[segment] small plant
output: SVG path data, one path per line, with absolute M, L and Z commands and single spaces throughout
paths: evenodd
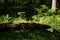
M 40 8 L 36 8 L 36 11 L 38 11 L 38 13 L 40 16 L 44 16 L 48 10 L 49 8 L 45 5 L 41 5 Z M 48 13 L 47 12 L 47 14 L 48 14 Z
M 10 21 L 8 20 L 12 18 L 11 17 L 10 18 L 8 14 L 6 15 L 0 16 L 0 23 L 5 23 Z
M 21 16 L 18 17 L 25 18 L 25 12 L 20 12 L 16 13 Z

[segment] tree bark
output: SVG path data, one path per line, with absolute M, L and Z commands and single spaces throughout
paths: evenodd
M 52 0 L 52 13 L 56 13 L 56 0 Z

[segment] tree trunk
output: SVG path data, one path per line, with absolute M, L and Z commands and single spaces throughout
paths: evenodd
M 56 0 L 52 0 L 52 12 L 53 14 L 56 13 Z

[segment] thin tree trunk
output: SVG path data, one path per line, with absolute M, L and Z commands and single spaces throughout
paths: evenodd
M 52 0 L 52 13 L 56 13 L 56 0 Z

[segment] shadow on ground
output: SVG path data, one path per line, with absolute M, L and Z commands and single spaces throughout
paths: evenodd
M 53 32 L 48 31 L 45 29 L 51 28 L 51 26 L 43 24 L 31 23 L 22 23 L 13 25 L 12 23 L 3 23 L 5 24 L 0 24 L 0 39 L 3 40 L 26 40 L 24 39 L 28 40 L 32 39 L 33 40 L 59 40 L 60 36 L 60 34 L 57 30 L 53 29 Z M 15 32 L 18 31 L 20 32 Z

